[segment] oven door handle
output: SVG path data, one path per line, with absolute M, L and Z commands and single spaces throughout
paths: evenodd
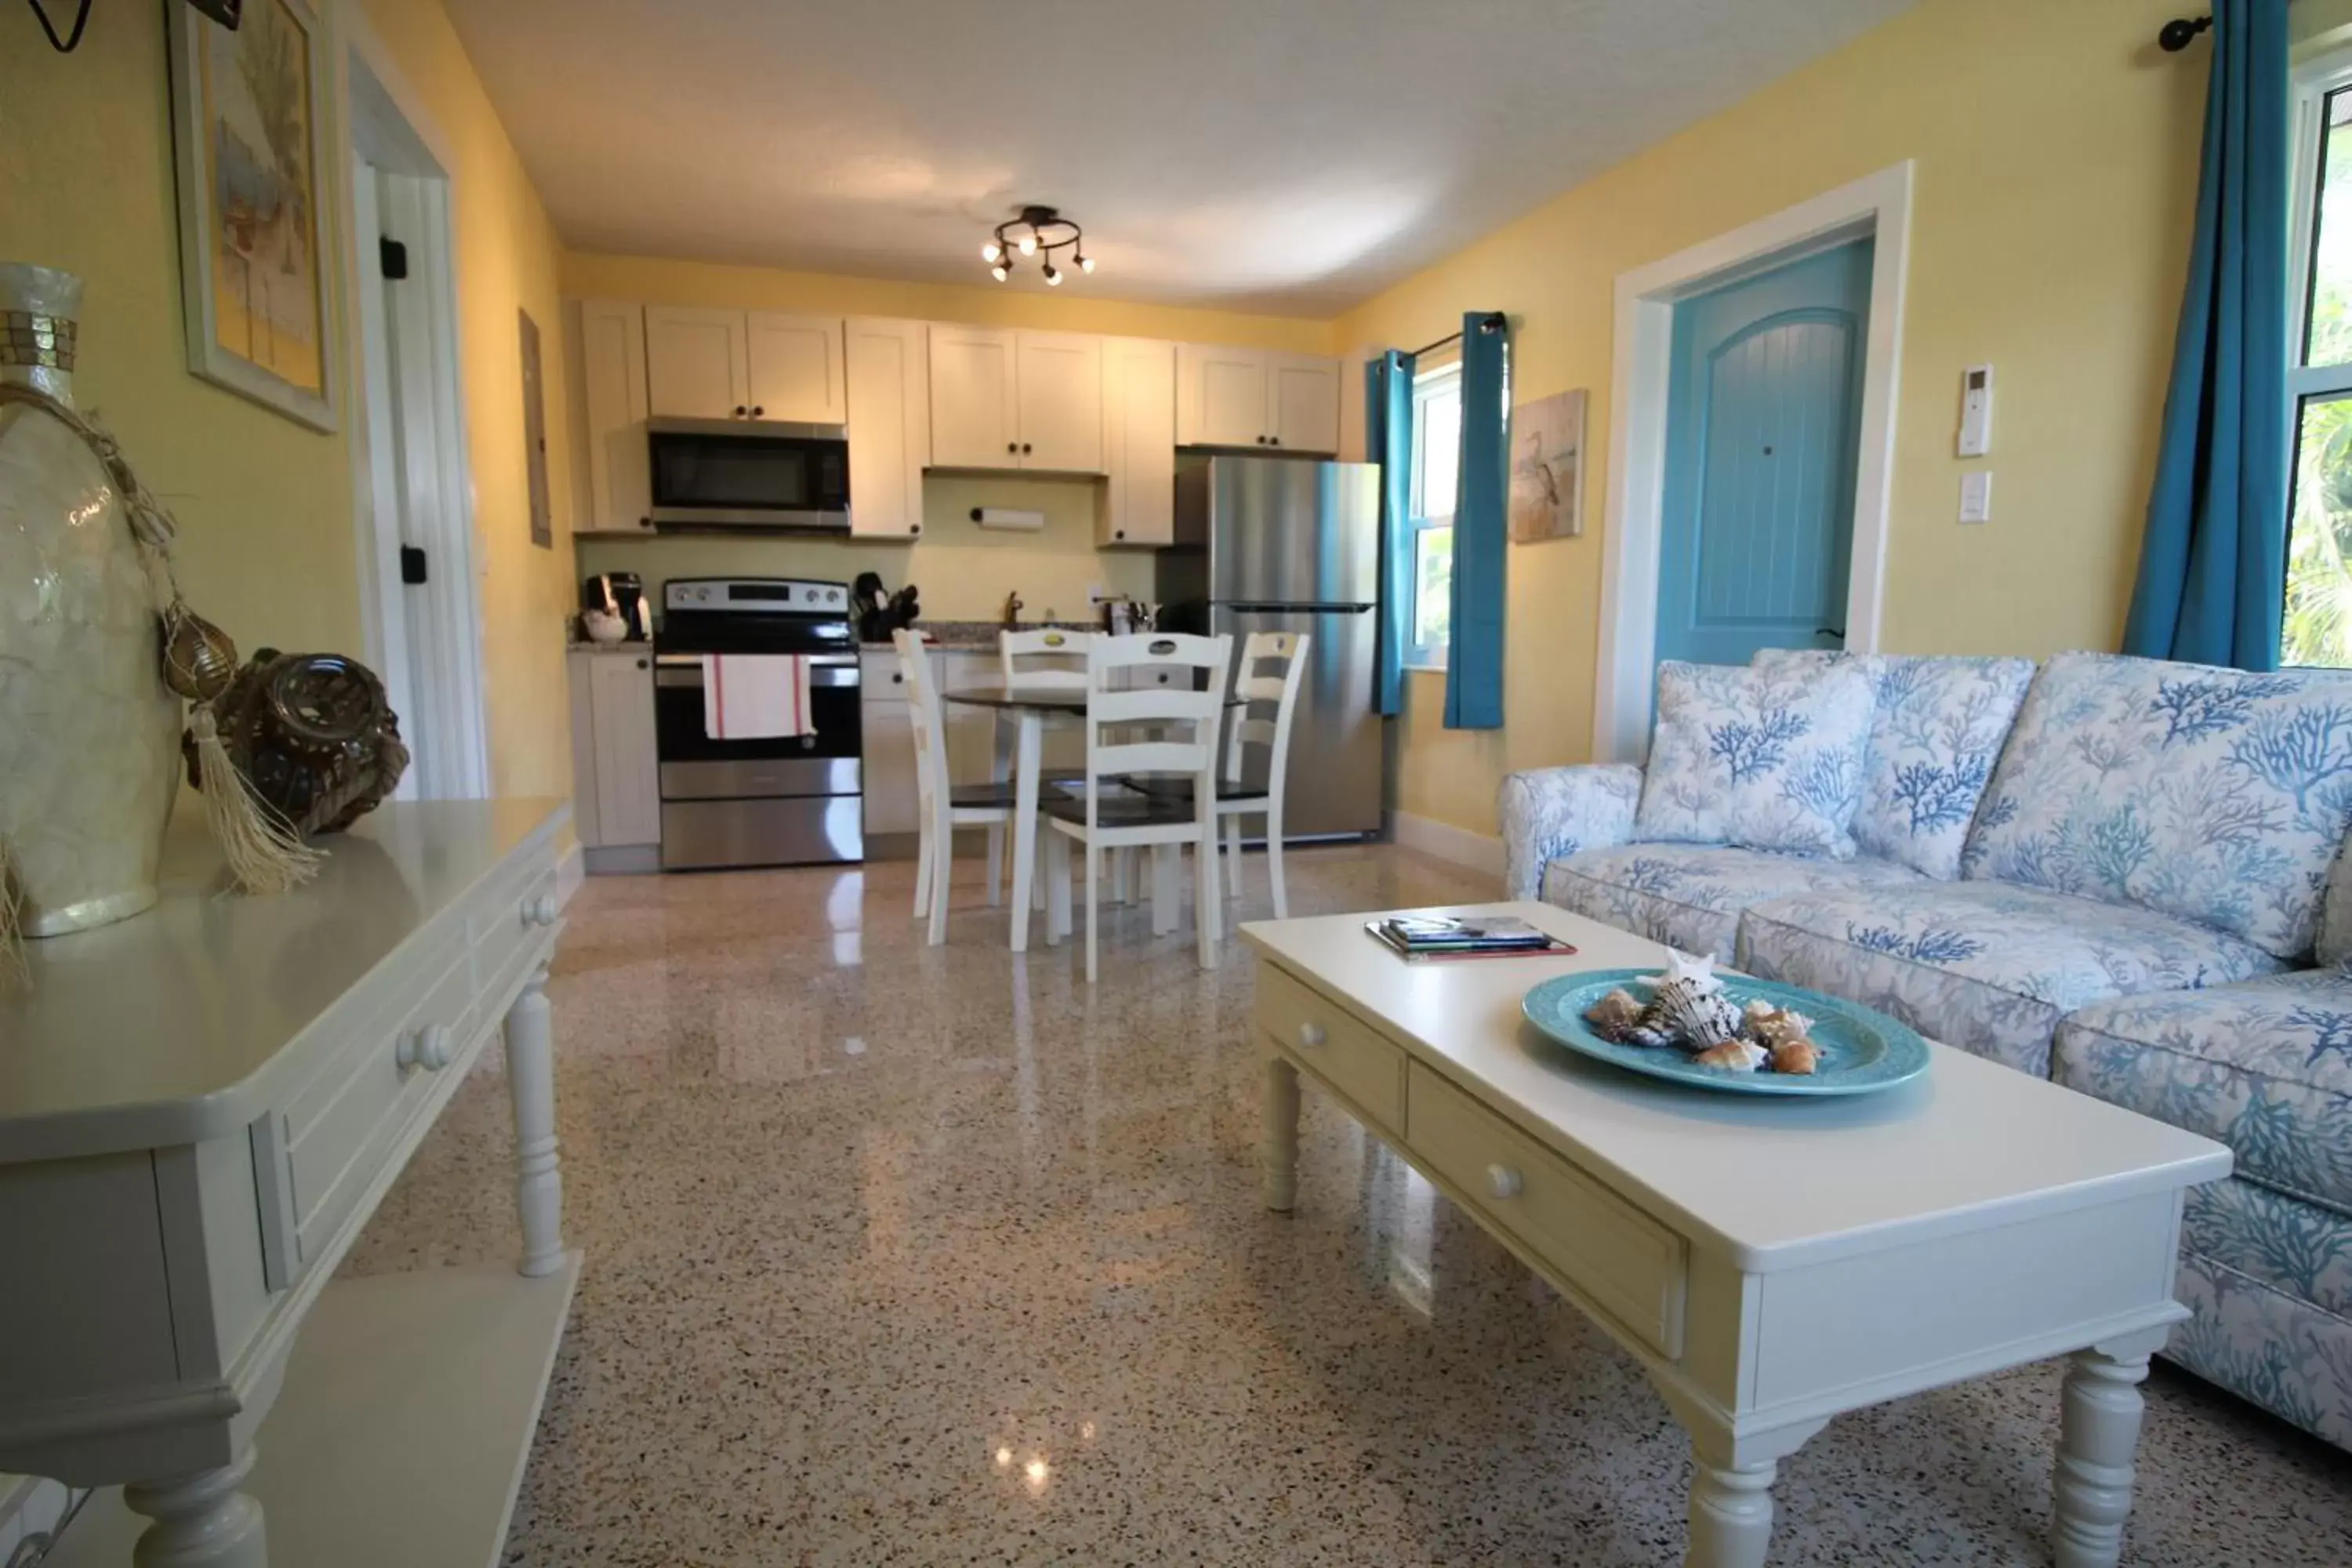
M 810 682 L 813 688 L 855 688 L 860 686 L 860 663 L 856 655 L 810 655 Z M 656 656 L 655 682 L 657 687 L 668 689 L 700 689 L 702 682 L 700 656 L 688 655 Z

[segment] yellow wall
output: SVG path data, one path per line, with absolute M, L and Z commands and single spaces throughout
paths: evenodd
M 142 475 L 181 521 L 180 574 L 192 602 L 244 647 L 362 651 L 350 447 L 343 435 L 320 435 L 188 374 L 184 345 L 163 7 L 102 4 L 76 55 L 54 56 L 24 5 L 0 5 L 0 257 L 68 268 L 87 279 L 78 398 L 112 426 Z M 568 488 L 555 234 L 439 5 L 431 0 L 364 0 L 368 16 L 436 126 L 455 164 L 462 359 L 477 511 L 493 783 L 503 793 L 568 794 L 570 773 L 561 637 L 574 579 L 567 539 L 551 552 L 528 546 L 516 309 L 530 309 L 545 335 L 551 477 L 562 519 Z M 332 225 L 341 408 L 351 424 L 350 357 L 341 334 L 344 201 L 341 105 L 328 90 L 323 209 Z M 329 60 L 338 58 L 331 3 Z
M 1139 304 L 1104 298 L 1095 278 L 1084 279 L 1048 294 L 986 282 L 975 240 L 971 266 L 982 280 L 972 286 L 914 283 L 677 260 L 572 253 L 562 260 L 562 287 L 566 294 L 696 307 L 814 311 L 1232 344 L 1316 353 L 1331 352 L 1328 322 L 1207 310 Z
M 2151 42 L 2179 0 L 1928 0 L 1878 29 L 1487 237 L 1340 320 L 1333 341 L 1345 346 L 1417 343 L 1454 329 L 1464 309 L 1506 310 L 1516 322 L 1515 397 L 1528 402 L 1577 385 L 1591 389 L 1586 537 L 1511 548 L 1506 730 L 1489 734 L 1443 731 L 1441 677 L 1412 676 L 1399 803 L 1402 810 L 1491 833 L 1495 786 L 1505 770 L 1587 758 L 1596 669 L 1615 276 L 1907 158 L 1916 161 L 1916 208 L 1901 366 L 1885 640 L 1892 650 L 2047 652 L 2114 646 L 2128 598 L 2190 227 L 2207 55 L 2163 56 Z M 1986 360 L 1999 366 L 1993 522 L 1962 529 L 1955 521 L 1960 464 L 1952 455 L 1960 371 Z

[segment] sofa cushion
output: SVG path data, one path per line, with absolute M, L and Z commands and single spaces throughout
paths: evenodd
M 1834 651 L 1766 649 L 1754 656 L 1758 668 L 1853 662 L 1874 681 L 1875 702 L 1859 801 L 1852 826 L 1859 853 L 1908 865 L 1933 878 L 1948 880 L 1958 877 L 1961 854 L 1970 824 L 2036 668 L 2031 659 L 1981 657 L 1851 655 Z
M 1738 960 L 1759 975 L 1822 990 L 1881 1008 L 1935 1038 L 2042 1076 L 2047 1073 L 2052 1039 L 2061 1017 L 2092 1003 L 2120 995 L 2222 984 L 2277 971 L 2282 962 L 2241 938 L 2150 911 L 1997 882 L 1922 882 L 1792 896 L 1752 906 L 1740 922 Z
M 2065 1019 L 2057 1031 L 2053 1077 L 2086 1093 L 2231 1144 L 2239 1176 L 2352 1216 L 2352 979 L 2333 969 L 2294 973 L 2196 992 L 2124 998 L 2085 1007 Z
M 1845 859 L 1855 852 L 1851 832 L 1874 699 L 1868 676 L 1851 666 L 1769 669 L 1666 661 L 1659 666 L 1656 724 L 1635 819 L 1636 840 L 1734 844 L 1746 847 Z
M 1852 889 L 1922 879 L 1914 869 L 1864 856 L 1843 861 L 1783 855 L 1723 846 L 1647 844 L 1587 851 L 1551 861 L 1543 879 L 1543 897 L 1555 905 L 1688 952 L 1731 963 L 1739 912 L 1756 902 L 1797 892 Z
M 2051 659 L 2031 688 L 1963 857 L 1963 872 L 2177 915 L 2241 935 L 2282 958 L 2311 952 L 2322 886 L 2352 817 L 2352 681 L 2333 671 L 2259 674 L 2107 655 L 2068 653 Z

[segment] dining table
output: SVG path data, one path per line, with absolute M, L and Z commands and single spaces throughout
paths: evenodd
M 1016 789 L 1013 827 L 1013 874 L 1010 946 L 1013 952 L 1026 952 L 1034 872 L 1038 804 L 1042 787 L 1043 731 L 1047 723 L 1082 721 L 1088 709 L 1088 690 L 1071 684 L 1006 683 L 999 680 L 941 691 L 943 702 L 995 710 L 1014 721 L 1016 739 L 1010 756 L 1001 746 L 992 748 L 992 782 L 1005 783 L 1009 770 Z M 1245 706 L 1245 699 L 1229 696 L 1226 710 Z

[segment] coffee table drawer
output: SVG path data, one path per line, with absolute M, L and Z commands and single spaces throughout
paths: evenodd
M 1283 972 L 1269 965 L 1260 968 L 1255 1015 L 1261 1026 L 1294 1058 L 1360 1109 L 1392 1130 L 1403 1127 L 1405 1055 L 1347 1012 Z
M 1635 1337 L 1669 1359 L 1680 1356 L 1686 1247 L 1682 1238 L 1555 1154 L 1434 1071 L 1414 1062 L 1408 1071 L 1407 1148 L 1475 1204 L 1494 1224 L 1516 1237 Z

